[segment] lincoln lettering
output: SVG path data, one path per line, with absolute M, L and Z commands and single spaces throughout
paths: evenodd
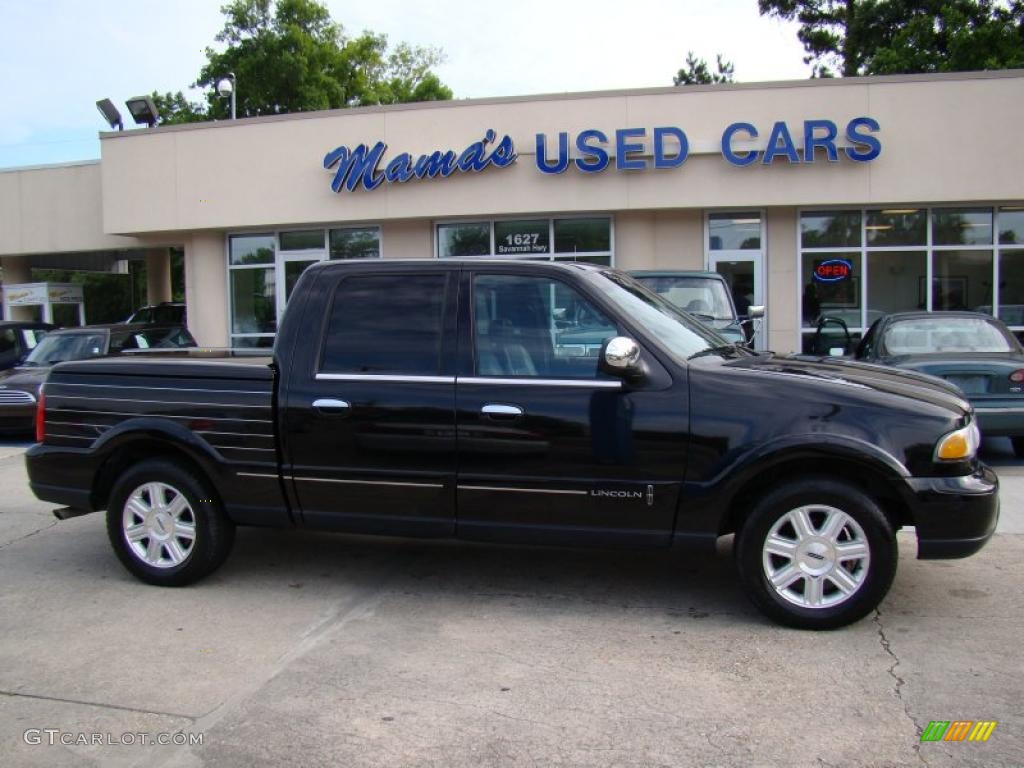
M 599 489 L 590 491 L 590 496 L 595 497 L 615 498 L 626 499 L 639 499 L 643 496 L 641 492 L 637 491 L 613 490 L 603 490 Z

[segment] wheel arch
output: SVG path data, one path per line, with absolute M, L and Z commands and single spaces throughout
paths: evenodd
M 878 504 L 895 531 L 904 525 L 913 524 L 913 520 L 901 488 L 904 483 L 902 476 L 887 464 L 867 457 L 855 457 L 838 453 L 825 455 L 800 451 L 751 467 L 736 491 L 729 500 L 719 526 L 719 536 L 738 532 L 757 501 L 773 488 L 792 481 L 818 478 L 844 482 L 856 488 L 870 497 Z
M 199 441 L 194 434 L 179 425 L 169 425 L 169 429 L 138 425 L 134 428 L 121 430 L 115 435 L 108 435 L 103 446 L 103 458 L 96 475 L 92 490 L 91 498 L 93 509 L 104 509 L 108 506 L 111 492 L 120 476 L 129 468 L 143 461 L 154 459 L 163 459 L 175 462 L 205 481 L 221 506 L 224 502 L 219 496 L 216 480 L 218 463 L 212 449 L 205 445 L 197 446 L 191 444 Z M 183 441 L 179 430 L 184 432 L 188 439 Z

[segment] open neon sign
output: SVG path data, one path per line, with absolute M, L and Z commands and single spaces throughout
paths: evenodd
M 840 282 L 849 278 L 852 274 L 853 265 L 850 261 L 843 259 L 830 259 L 822 262 L 816 265 L 813 272 L 814 279 L 820 282 L 831 283 Z

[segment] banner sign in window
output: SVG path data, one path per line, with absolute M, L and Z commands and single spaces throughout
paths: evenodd
M 495 253 L 499 255 L 543 254 L 549 253 L 549 225 L 547 220 L 538 220 L 534 221 L 496 221 L 494 226 L 495 240 Z

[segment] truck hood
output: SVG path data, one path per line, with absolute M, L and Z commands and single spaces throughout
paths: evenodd
M 767 376 L 775 376 L 793 381 L 793 376 L 811 385 L 848 387 L 846 396 L 854 396 L 857 388 L 928 403 L 950 411 L 959 417 L 969 413 L 972 407 L 957 386 L 936 377 L 911 371 L 832 358 L 782 357 L 771 355 L 761 355 L 725 363 L 726 367 L 754 371 Z
M 45 380 L 51 367 L 19 367 L 0 373 L 0 388 L 27 391 L 35 395 L 39 387 Z

